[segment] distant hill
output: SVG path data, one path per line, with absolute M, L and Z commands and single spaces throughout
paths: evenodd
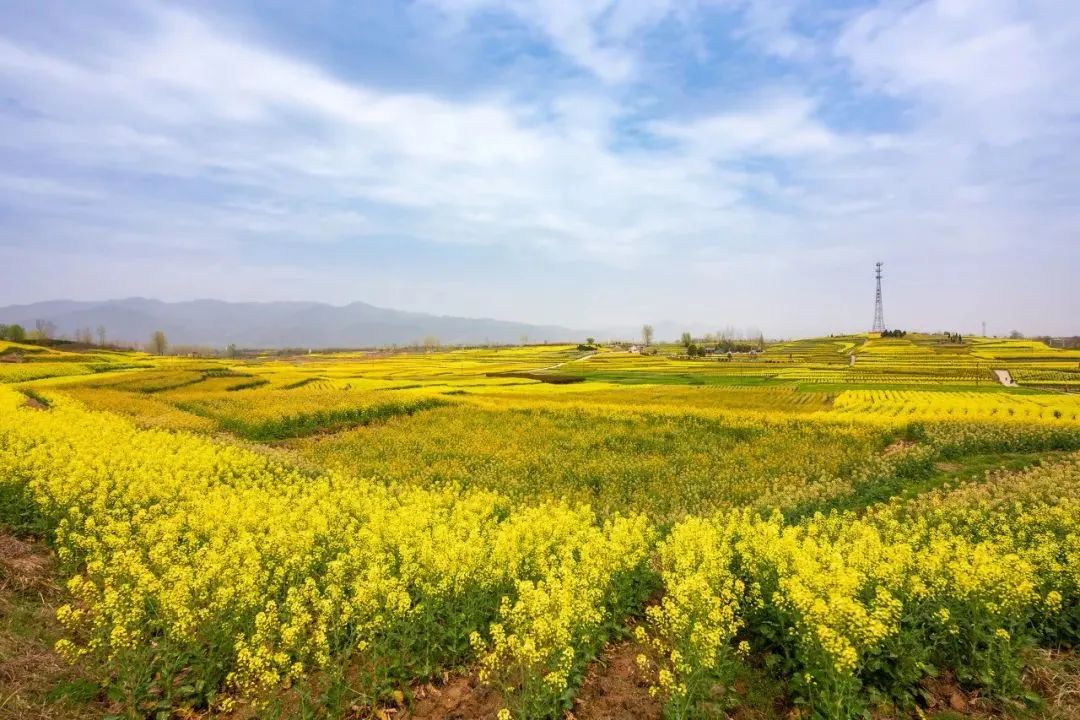
M 204 300 L 170 303 L 141 297 L 93 302 L 61 300 L 0 308 L 0 323 L 19 323 L 30 331 L 38 319 L 54 322 L 58 336 L 74 337 L 76 330 L 104 326 L 110 339 L 117 341 L 144 343 L 156 329 L 164 331 L 172 344 L 223 346 L 234 343 L 242 347 L 276 348 L 287 347 L 361 347 L 418 343 L 433 335 L 443 344 L 518 343 L 526 335 L 530 342 L 582 341 L 588 335 L 608 335 L 592 331 L 479 318 L 441 316 L 382 308 L 359 302 L 338 306 L 312 302 L 231 302 Z

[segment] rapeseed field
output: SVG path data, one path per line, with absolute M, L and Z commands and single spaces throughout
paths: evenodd
M 91 676 L 114 714 L 130 717 L 408 717 L 429 689 L 463 676 L 494 700 L 484 711 L 501 720 L 555 718 L 578 711 L 584 682 L 614 645 L 631 648 L 643 702 L 669 718 L 721 717 L 753 702 L 740 688 L 752 679 L 787 717 L 915 717 L 931 711 L 926 682 L 948 676 L 959 689 L 1011 709 L 1038 702 L 1025 683 L 1025 667 L 1036 648 L 1072 648 L 1080 628 L 1080 396 L 1045 387 L 1046 378 L 1074 382 L 1074 359 L 1028 342 L 977 340 L 959 347 L 923 335 L 899 339 L 854 336 L 779 343 L 753 355 L 697 358 L 562 346 L 244 358 L 158 358 L 132 353 L 27 352 L 0 368 L 0 519 L 6 532 L 43 537 L 55 551 L 65 594 L 55 652 Z M 1010 369 L 1019 387 L 999 385 L 992 370 Z

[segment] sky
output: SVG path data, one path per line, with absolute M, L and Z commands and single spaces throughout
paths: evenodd
M 884 261 L 884 311 L 890 328 L 970 331 L 1080 334 L 1080 3 L 1057 0 L 216 0 L 0 1 L 0 305 L 58 299 L 116 298 L 359 301 L 406 310 L 588 327 L 674 321 L 700 331 L 752 326 L 775 338 L 868 330 L 873 319 L 874 261 Z

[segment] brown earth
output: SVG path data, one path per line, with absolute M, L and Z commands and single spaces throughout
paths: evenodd
M 24 400 L 24 405 L 33 409 L 40 410 L 48 410 L 49 406 L 45 404 L 36 398 L 31 396 L 27 396 L 25 402 Z
M 888 457 L 904 451 L 916 445 L 916 442 L 900 439 L 902 440 L 897 440 L 888 445 L 881 453 L 882 457 Z
M 993 708 L 993 702 L 974 691 L 965 691 L 950 673 L 946 672 L 939 677 L 923 680 L 922 686 L 926 693 L 926 708 L 932 711 L 950 711 L 955 713 L 976 715 L 981 712 L 990 712 Z
M 441 685 L 428 684 L 421 687 L 415 692 L 413 704 L 399 716 L 405 720 L 490 720 L 496 718 L 498 712 L 503 706 L 502 696 L 493 689 L 484 685 L 474 676 L 453 676 Z M 396 713 L 385 715 L 388 719 L 394 717 Z
M 567 716 L 579 720 L 661 720 L 662 708 L 658 700 L 650 696 L 648 691 L 649 683 L 642 675 L 636 664 L 636 658 L 640 651 L 639 647 L 629 642 L 621 642 L 608 647 L 591 666 L 576 697 L 572 712 Z

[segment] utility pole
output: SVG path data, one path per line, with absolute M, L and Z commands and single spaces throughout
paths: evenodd
M 982 322 L 982 335 L 985 339 L 986 335 L 986 324 L 985 320 L 983 321 Z

